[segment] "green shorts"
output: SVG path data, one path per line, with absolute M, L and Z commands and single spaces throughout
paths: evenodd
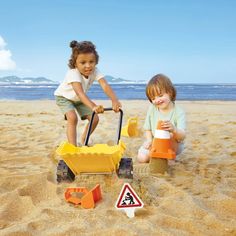
M 93 111 L 88 107 L 80 101 L 76 102 L 67 99 L 67 98 L 60 96 L 55 96 L 56 102 L 56 103 L 59 107 L 64 115 L 68 112 L 72 110 L 76 110 L 78 113 L 81 119 L 84 120 L 87 118 L 85 117 L 91 115 Z M 65 118 L 66 120 L 66 115 Z

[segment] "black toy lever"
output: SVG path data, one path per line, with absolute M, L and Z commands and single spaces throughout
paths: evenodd
M 118 127 L 117 136 L 117 144 L 118 144 L 120 139 L 121 133 L 122 124 L 123 116 L 123 112 L 120 108 L 119 110 L 120 114 Z M 91 133 L 92 125 L 94 118 L 94 117 L 96 113 L 94 112 L 93 111 L 89 125 L 88 131 L 86 137 L 84 145 L 87 146 L 88 146 L 89 138 Z M 113 109 L 111 108 L 104 108 L 104 111 L 113 111 Z

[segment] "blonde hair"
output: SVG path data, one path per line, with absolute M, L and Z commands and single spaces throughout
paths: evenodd
M 149 81 L 146 87 L 146 95 L 150 102 L 152 102 L 153 98 L 161 94 L 162 93 L 167 93 L 170 97 L 171 101 L 175 101 L 177 93 L 175 88 L 171 81 L 168 77 L 163 74 L 157 74 Z

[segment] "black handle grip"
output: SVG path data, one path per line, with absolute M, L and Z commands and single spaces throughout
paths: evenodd
M 120 108 L 119 110 L 120 114 L 118 126 L 117 137 L 117 144 L 118 144 L 120 139 L 121 133 L 122 124 L 123 116 L 123 112 Z M 86 137 L 84 145 L 87 146 L 89 141 L 89 138 L 91 133 L 92 125 L 94 118 L 94 117 L 96 113 L 94 112 L 93 111 L 89 125 L 88 131 Z M 113 111 L 113 109 L 111 108 L 104 108 L 104 111 Z

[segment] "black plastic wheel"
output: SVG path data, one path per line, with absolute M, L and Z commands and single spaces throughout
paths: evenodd
M 57 181 L 58 183 L 63 182 L 73 182 L 75 178 L 75 176 L 73 172 L 71 170 L 66 164 L 63 160 L 60 160 L 57 167 Z
M 118 174 L 117 172 L 119 178 L 124 178 L 133 179 L 133 165 L 132 158 L 121 158 L 119 165 L 118 172 L 117 170 Z

